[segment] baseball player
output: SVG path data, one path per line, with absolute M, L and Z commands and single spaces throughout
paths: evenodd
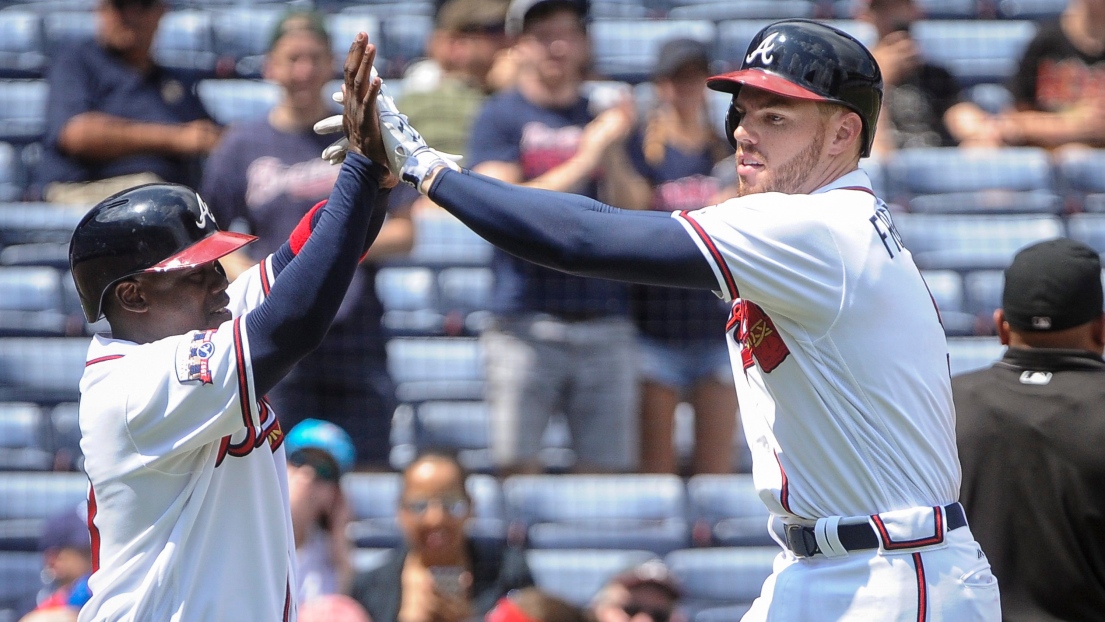
M 202 199 L 192 189 L 172 184 L 150 184 L 123 191 L 96 205 L 78 224 L 70 244 L 70 263 L 85 315 L 90 322 L 106 315 L 112 334 L 93 338 L 81 384 L 80 423 L 85 466 L 90 481 L 88 522 L 92 545 L 91 599 L 81 612 L 79 620 L 267 620 L 295 620 L 295 558 L 282 432 L 278 420 L 262 397 L 301 358 L 318 345 L 335 315 L 358 261 L 382 224 L 388 187 L 398 182 L 384 165 L 374 104 L 381 83 L 368 77 L 375 51 L 362 32 L 352 46 L 345 62 L 345 119 L 345 133 L 352 147 L 329 199 L 305 216 L 287 243 L 230 285 L 217 259 L 252 241 L 253 237 L 220 231 Z
M 881 102 L 882 76 L 870 52 L 847 33 L 808 20 L 784 20 L 765 27 L 754 37 L 739 70 L 708 79 L 709 88 L 733 94 L 725 131 L 736 150 L 739 197 L 714 206 L 672 213 L 623 211 L 577 196 L 515 187 L 464 171 L 428 147 L 383 96 L 378 107 L 393 169 L 496 246 L 534 262 L 576 274 L 659 285 L 711 289 L 733 304 L 727 332 L 745 433 L 754 457 L 753 476 L 762 499 L 785 530 L 784 549 L 745 620 L 861 621 L 994 620 L 999 618 L 998 586 L 957 502 L 960 482 L 946 342 L 936 307 L 884 204 L 875 197 L 858 159 L 869 154 Z

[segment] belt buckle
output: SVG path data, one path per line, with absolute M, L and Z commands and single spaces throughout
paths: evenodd
M 795 556 L 801 558 L 809 558 L 821 553 L 816 541 L 816 537 L 812 529 L 799 524 L 784 524 L 784 532 L 788 547 Z

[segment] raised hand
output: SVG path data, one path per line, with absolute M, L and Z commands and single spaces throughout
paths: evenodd
M 376 102 L 383 82 L 373 73 L 373 64 L 376 50 L 374 45 L 368 43 L 365 33 L 359 33 L 351 46 L 344 64 L 343 103 L 342 125 L 349 151 L 361 154 L 380 164 L 387 164 L 387 156 L 381 136 L 376 107 Z M 398 179 L 393 175 L 389 174 L 387 179 L 383 180 L 383 187 L 392 187 L 398 183 Z

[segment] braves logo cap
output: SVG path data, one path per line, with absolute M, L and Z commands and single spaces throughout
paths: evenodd
M 1103 294 L 1101 278 L 1101 261 L 1097 252 L 1085 244 L 1066 238 L 1057 238 L 1032 245 L 1017 253 L 1011 265 L 1006 269 L 1002 305 L 1006 321 L 1016 329 L 1035 332 L 1057 331 L 1075 327 L 1101 316 L 1103 309 Z

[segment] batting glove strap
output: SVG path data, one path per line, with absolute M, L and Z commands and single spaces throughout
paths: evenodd
M 460 167 L 453 161 L 460 157 L 449 154 L 445 154 L 429 147 L 419 133 L 408 122 L 406 117 L 393 109 L 387 111 L 381 106 L 379 113 L 382 136 L 390 167 L 394 171 L 398 171 L 401 179 L 422 192 L 422 182 L 434 170 L 443 166 L 460 172 Z

